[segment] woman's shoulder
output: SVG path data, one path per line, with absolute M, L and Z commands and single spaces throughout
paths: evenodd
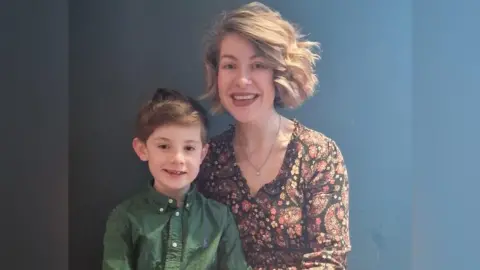
M 336 158 L 343 159 L 342 152 L 339 147 L 336 141 L 332 138 L 326 135 L 322 132 L 316 130 L 299 123 L 297 125 L 295 136 L 297 145 L 296 146 L 297 151 L 301 151 L 308 154 L 303 157 L 309 156 L 308 157 L 318 161 L 319 160 L 329 159 Z
M 222 148 L 228 146 L 233 138 L 233 127 L 231 124 L 229 127 L 220 133 L 211 137 L 208 141 L 208 143 L 210 148 Z
M 295 133 L 297 140 L 301 143 L 306 146 L 326 146 L 329 144 L 335 144 L 335 141 L 330 137 L 319 131 L 305 125 L 295 120 L 297 125 Z

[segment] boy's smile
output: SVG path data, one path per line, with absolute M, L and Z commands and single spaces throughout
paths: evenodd
M 178 176 L 186 174 L 186 171 L 171 170 L 167 169 L 162 169 L 171 176 Z

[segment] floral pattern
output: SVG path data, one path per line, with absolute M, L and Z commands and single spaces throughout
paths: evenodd
M 252 196 L 240 169 L 236 163 L 233 141 L 235 126 L 231 127 L 221 134 L 211 139 L 209 153 L 203 163 L 198 180 L 198 188 L 206 197 L 214 199 L 229 206 L 235 217 L 248 263 L 255 269 L 347 269 L 346 257 L 351 248 L 349 233 L 349 188 L 348 175 L 342 154 L 334 141 L 322 134 L 308 128 L 294 120 L 295 128 L 287 148 L 283 163 L 276 178 L 262 187 L 256 195 Z

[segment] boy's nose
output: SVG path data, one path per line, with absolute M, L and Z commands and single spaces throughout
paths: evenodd
M 173 154 L 171 161 L 174 163 L 184 163 L 185 159 L 184 154 L 181 152 L 177 152 Z

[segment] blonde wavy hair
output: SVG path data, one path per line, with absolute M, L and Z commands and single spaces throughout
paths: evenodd
M 314 68 L 316 60 L 320 59 L 319 54 L 315 53 L 314 49 L 319 47 L 320 43 L 307 40 L 293 24 L 282 18 L 281 14 L 263 4 L 256 2 L 252 2 L 230 12 L 223 12 L 218 20 L 206 37 L 206 48 L 204 58 L 206 81 L 207 85 L 206 92 L 201 98 L 209 98 L 213 101 L 212 112 L 217 113 L 223 110 L 219 99 L 217 83 L 218 65 L 220 54 L 220 45 L 223 38 L 228 34 L 235 33 L 250 41 L 273 69 L 276 94 L 275 105 L 280 107 L 295 108 L 301 105 L 307 99 L 313 95 L 318 81 Z

